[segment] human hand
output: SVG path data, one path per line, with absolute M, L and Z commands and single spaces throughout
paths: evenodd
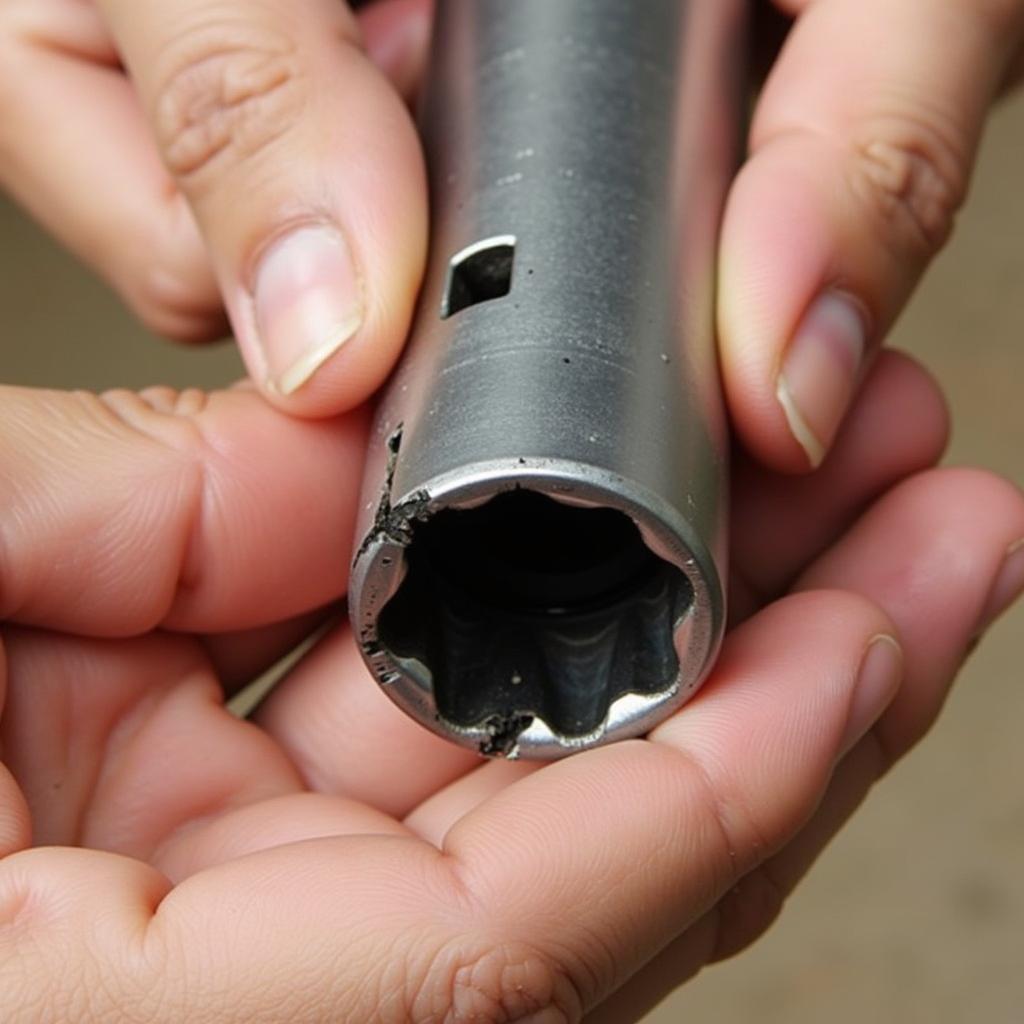
M 426 254 L 426 197 L 419 140 L 399 91 L 409 92 L 429 26 L 425 6 L 417 0 L 388 0 L 357 19 L 341 0 L 294 3 L 103 0 L 8 0 L 0 5 L 0 187 L 4 187 L 66 245 L 101 274 L 154 331 L 193 342 L 224 335 L 226 309 L 252 379 L 270 401 L 299 415 L 328 416 L 356 407 L 381 385 L 405 340 Z
M 226 305 L 253 381 L 281 408 L 305 415 L 329 415 L 355 406 L 382 382 L 404 341 L 425 255 L 426 203 L 419 145 L 400 96 L 413 92 L 423 63 L 430 0 L 374 0 L 355 16 L 338 0 L 301 4 L 161 0 L 143 5 L 125 0 L 11 0 L 0 6 L 0 182 L 110 281 L 151 326 L 166 334 L 193 339 L 221 330 L 221 304 Z M 776 8 L 798 17 L 760 100 L 750 139 L 751 156 L 731 191 L 722 237 L 719 321 L 725 384 L 734 425 L 750 450 L 773 468 L 796 472 L 820 461 L 882 339 L 931 256 L 944 242 L 965 190 L 988 106 L 1021 69 L 1024 0 L 776 0 Z M 314 225 L 289 242 L 290 229 Z
M 336 626 L 274 692 L 251 724 L 231 717 L 222 700 L 323 618 L 316 609 L 342 595 L 364 420 L 315 422 L 281 416 L 247 389 L 221 394 L 88 397 L 7 390 L 0 396 L 0 605 L 6 661 L 0 671 L 0 744 L 0 999 L 7 1021 L 420 1021 L 445 1019 L 630 1021 L 707 962 L 742 949 L 769 924 L 792 887 L 878 777 L 928 729 L 971 642 L 1012 597 L 1021 579 L 1002 575 L 1009 549 L 1024 535 L 1024 500 L 1014 488 L 982 472 L 929 469 L 944 447 L 945 412 L 932 384 L 910 361 L 891 353 L 881 358 L 823 470 L 798 481 L 737 459 L 732 591 L 737 624 L 705 689 L 645 741 L 624 742 L 543 767 L 480 760 L 424 731 L 396 710 L 365 671 L 346 624 Z

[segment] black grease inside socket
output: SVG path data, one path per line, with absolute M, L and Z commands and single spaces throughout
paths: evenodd
M 626 515 L 611 509 L 570 506 L 529 490 L 516 490 L 469 510 L 444 510 L 417 526 L 407 552 L 407 572 L 402 585 L 379 619 L 380 639 L 401 659 L 414 659 L 429 668 L 439 715 L 464 729 L 511 716 L 521 723 L 537 715 L 564 736 L 587 736 L 602 726 L 612 702 L 626 693 L 655 694 L 672 688 L 680 665 L 672 642 L 674 626 L 692 604 L 692 590 L 683 572 L 656 556 L 644 542 L 636 525 Z

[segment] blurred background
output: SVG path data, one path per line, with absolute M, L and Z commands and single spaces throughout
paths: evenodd
M 1024 607 L 1003 619 L 972 659 L 937 729 L 878 789 L 858 818 L 834 843 L 765 940 L 736 960 L 710 969 L 650 1017 L 651 1024 L 683 1020 L 721 1024 L 853 1024 L 898 1022 L 1024 1024 L 1024 624 Z M 948 461 L 986 466 L 1024 485 L 1024 101 L 1023 97 L 1001 108 L 993 120 L 971 197 L 953 244 L 936 264 L 892 341 L 923 358 L 948 390 L 956 428 Z M 0 198 L 0 379 L 9 384 L 100 389 L 161 384 L 214 386 L 240 375 L 240 364 L 230 346 L 180 349 L 147 335 L 94 279 Z

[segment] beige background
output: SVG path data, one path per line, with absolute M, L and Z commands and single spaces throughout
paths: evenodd
M 850 1024 L 902 1022 L 1024 1024 L 1024 611 L 1019 610 L 1000 624 L 973 659 L 938 729 L 878 791 L 854 824 L 835 842 L 767 939 L 736 961 L 709 970 L 651 1018 L 732 1024 Z M 939 261 L 897 332 L 896 343 L 923 356 L 948 389 L 957 423 L 950 461 L 984 465 L 1024 482 L 1024 99 L 1002 109 L 994 120 L 970 202 L 953 245 Z M 95 281 L 0 200 L 0 378 L 10 383 L 89 388 L 221 382 L 240 371 L 230 347 L 183 351 L 148 337 Z

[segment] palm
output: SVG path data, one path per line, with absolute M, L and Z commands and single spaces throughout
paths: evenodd
M 115 852 L 152 866 L 67 852 L 76 878 L 96 878 L 77 913 L 112 904 L 126 915 L 142 884 L 155 888 L 163 929 L 186 928 L 216 949 L 221 935 L 247 969 L 299 1002 L 280 1019 L 310 1019 L 282 959 L 283 934 L 328 947 L 343 935 L 343 955 L 363 963 L 383 941 L 395 962 L 410 963 L 421 949 L 442 968 L 411 989 L 408 1016 L 423 1010 L 462 969 L 499 950 L 503 969 L 547 970 L 546 929 L 577 951 L 544 980 L 565 1012 L 604 1002 L 609 1019 L 625 1020 L 711 958 L 747 944 L 770 922 L 778 903 L 890 759 L 908 748 L 934 716 L 984 600 L 983 573 L 959 580 L 952 608 L 947 586 L 915 593 L 914 574 L 957 575 L 942 557 L 942 539 L 964 501 L 982 497 L 997 526 L 978 524 L 959 539 L 984 553 L 1022 517 L 1018 502 L 987 478 L 928 475 L 898 487 L 851 532 L 843 533 L 875 496 L 938 457 L 944 430 L 940 406 L 918 372 L 896 356 L 884 359 L 826 471 L 801 481 L 777 478 L 740 460 L 736 469 L 733 608 L 738 621 L 712 680 L 691 706 L 644 741 L 597 750 L 545 768 L 482 761 L 431 736 L 398 713 L 365 675 L 346 626 L 336 627 L 283 683 L 250 724 L 224 710 L 223 690 L 273 660 L 310 626 L 309 607 L 336 598 L 342 582 L 316 549 L 351 511 L 349 487 L 343 514 L 312 524 L 299 575 L 277 595 L 279 625 L 265 625 L 266 596 L 212 572 L 166 596 L 159 629 L 125 639 L 100 597 L 91 610 L 76 599 L 22 597 L 20 619 L 37 627 L 5 630 L 7 699 L 0 731 L 4 757 L 30 809 L 34 844 Z M 886 619 L 859 597 L 818 591 L 758 610 L 792 587 L 819 587 L 863 593 L 897 621 L 907 656 L 907 684 L 881 724 L 831 769 L 846 706 L 829 707 L 826 694 Z M 358 1019 L 370 996 L 342 976 L 337 982 L 338 1019 Z M 340 442 L 325 426 L 295 425 L 295 432 L 320 431 L 321 457 L 358 449 L 359 423 Z M 236 570 L 259 557 L 278 562 L 243 536 L 233 554 Z M 19 832 L 18 799 L 12 790 L 0 812 L 0 831 Z M 486 927 L 468 941 L 457 921 L 486 906 Z M 762 789 L 788 789 L 793 807 L 760 807 Z M 627 977 L 669 945 L 670 972 L 654 965 L 626 986 Z M 281 566 L 262 564 L 254 578 L 280 580 Z M 608 934 L 629 954 L 599 952 Z M 791 710 L 801 705 L 817 712 L 813 726 Z M 942 636 L 924 638 L 938 617 L 948 625 Z M 0 907 L 13 871 L 0 868 Z

